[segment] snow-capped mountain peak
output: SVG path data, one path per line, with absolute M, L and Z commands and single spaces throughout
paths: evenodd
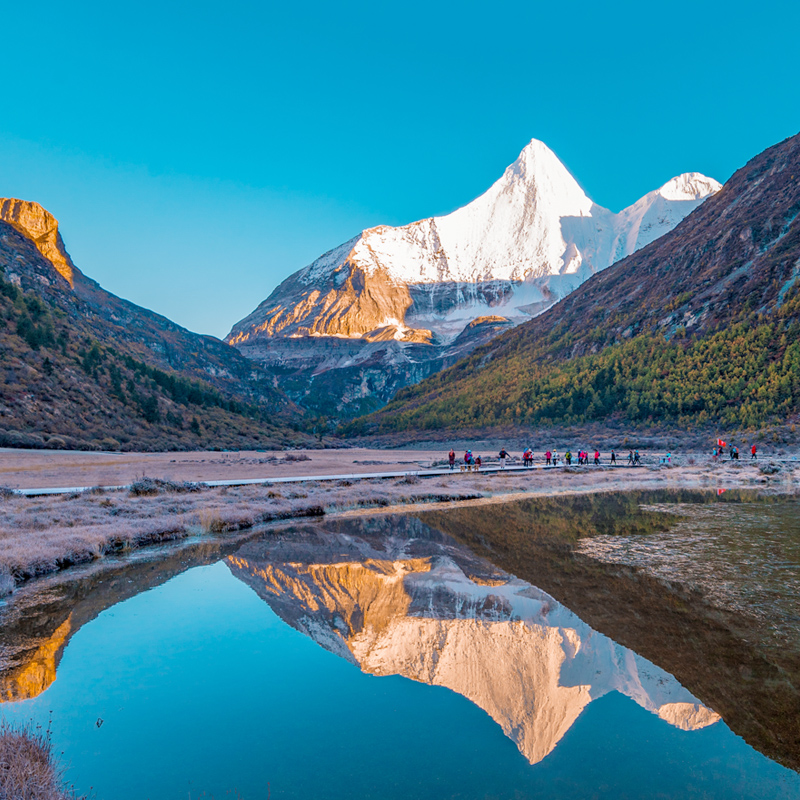
M 702 200 L 720 190 L 722 186 L 719 182 L 696 172 L 682 174 L 673 178 L 657 190 L 658 194 L 666 200 L 671 201 L 691 201 Z
M 617 214 L 594 203 L 550 148 L 534 138 L 496 182 L 472 202 L 445 216 L 430 217 L 401 227 L 381 226 L 368 229 L 285 280 L 254 312 L 234 326 L 227 340 L 263 364 L 280 363 L 285 370 L 286 348 L 278 347 L 275 338 L 305 340 L 315 352 L 313 375 L 324 371 L 317 357 L 321 337 L 357 340 L 367 343 L 391 341 L 447 347 L 459 340 L 458 353 L 463 356 L 470 349 L 462 339 L 473 321 L 484 317 L 515 325 L 541 313 L 593 275 L 672 229 L 721 185 L 697 172 L 679 175 Z M 385 399 L 399 386 L 382 376 Z M 293 364 L 300 358 L 300 343 L 291 344 Z M 429 358 L 441 361 L 443 354 L 437 350 Z M 412 361 L 428 360 L 419 353 Z M 426 371 L 413 367 L 414 376 Z M 350 355 L 344 366 L 353 367 Z

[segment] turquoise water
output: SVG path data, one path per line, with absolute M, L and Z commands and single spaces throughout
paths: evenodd
M 251 588 L 233 574 L 228 561 L 189 570 L 159 586 L 109 608 L 77 631 L 66 646 L 55 683 L 37 698 L 2 706 L 3 717 L 44 721 L 52 714 L 55 745 L 70 765 L 68 775 L 80 792 L 91 790 L 99 800 L 151 800 L 206 797 L 289 798 L 629 798 L 800 798 L 800 777 L 754 751 L 720 722 L 690 732 L 676 728 L 615 690 L 590 702 L 548 755 L 534 765 L 486 712 L 457 692 L 394 675 L 376 676 L 330 651 L 285 622 Z

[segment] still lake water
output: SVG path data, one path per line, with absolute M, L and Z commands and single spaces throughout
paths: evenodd
M 155 800 L 193 797 L 302 798 L 800 798 L 800 777 L 755 751 L 667 673 L 593 630 L 545 593 L 494 568 L 412 516 L 295 525 L 254 539 L 226 559 L 188 570 L 138 594 L 129 586 L 123 601 L 91 614 L 76 605 L 69 619 L 82 621 L 64 647 L 56 680 L 35 697 L 2 705 L 3 717 L 53 723 L 55 745 L 70 765 L 68 776 L 82 793 L 91 789 L 98 800 Z M 80 603 L 93 602 L 89 591 Z

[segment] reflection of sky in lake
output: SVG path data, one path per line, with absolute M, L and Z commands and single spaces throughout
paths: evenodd
M 52 710 L 56 749 L 72 764 L 69 775 L 82 791 L 93 785 L 98 799 L 199 797 L 203 791 L 220 799 L 229 791 L 247 800 L 272 797 L 325 798 L 559 797 L 792 798 L 800 796 L 799 778 L 755 752 L 720 723 L 693 732 L 679 730 L 620 694 L 613 692 L 589 704 L 549 756 L 532 768 L 486 713 L 455 692 L 398 677 L 372 677 L 285 624 L 223 564 L 193 569 L 108 610 L 76 632 L 66 650 L 55 683 L 36 699 L 2 707 L 4 716 L 45 720 Z
M 797 642 L 800 638 L 800 501 L 791 500 L 778 503 L 667 504 L 644 506 L 645 509 L 667 511 L 684 517 L 668 531 L 643 536 L 605 535 L 584 538 L 579 542 L 578 551 L 602 561 L 640 566 L 653 575 L 699 588 L 709 601 L 719 606 L 755 617 L 777 640 Z

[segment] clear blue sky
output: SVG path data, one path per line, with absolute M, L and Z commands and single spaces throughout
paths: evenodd
M 680 172 L 699 171 L 723 181 L 756 152 L 800 130 L 800 94 L 797 59 L 800 4 L 794 1 L 637 3 L 477 2 L 330 3 L 196 2 L 39 2 L 3 7 L 3 76 L 0 121 L 0 195 L 39 201 L 57 216 L 68 248 L 80 269 L 113 292 L 155 310 L 194 330 L 222 336 L 285 277 L 368 225 L 397 224 L 449 212 L 484 192 L 532 137 L 547 142 L 597 203 L 618 210 Z

